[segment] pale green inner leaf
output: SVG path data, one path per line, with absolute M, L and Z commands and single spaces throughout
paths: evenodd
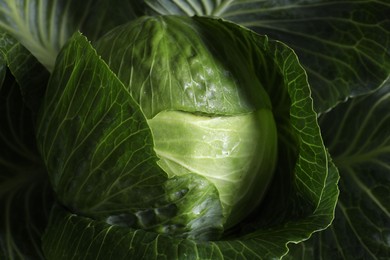
M 199 115 L 177 111 L 163 111 L 148 121 L 154 137 L 154 149 L 160 158 L 159 164 L 170 176 L 187 174 L 191 172 L 204 176 L 214 184 L 218 190 L 223 207 L 225 216 L 229 216 L 230 221 L 237 222 L 240 216 L 248 213 L 259 204 L 271 179 L 276 161 L 276 147 L 277 139 L 275 123 L 271 111 L 264 109 L 255 112 L 236 116 L 217 116 Z

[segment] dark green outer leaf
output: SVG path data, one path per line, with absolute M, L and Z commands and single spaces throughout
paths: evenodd
M 142 205 L 160 195 L 159 190 L 152 192 L 153 184 L 149 187 L 148 197 L 141 201 L 131 196 L 120 196 L 125 189 L 136 193 L 137 188 L 133 187 L 134 183 L 146 189 L 150 184 L 163 183 L 165 174 L 149 174 L 152 170 L 156 159 L 153 153 L 149 131 L 143 115 L 138 106 L 116 78 L 91 49 L 91 47 L 81 35 L 76 35 L 59 58 L 58 70 L 52 75 L 42 108 L 42 112 L 39 118 L 37 136 L 39 147 L 50 175 L 53 187 L 59 196 L 60 201 L 75 211 L 87 214 L 97 210 L 111 210 L 121 206 L 121 200 L 133 201 L 128 204 Z M 132 172 L 140 172 L 138 176 L 131 177 Z
M 337 209 L 337 216 L 334 224 L 327 234 L 323 236 L 323 243 L 337 251 L 338 255 L 352 259 L 362 258 L 367 259 L 388 259 L 390 255 L 390 131 L 390 116 L 389 112 L 390 102 L 390 82 L 378 91 L 370 95 L 353 99 L 346 103 L 341 105 L 329 113 L 324 115 L 321 121 L 325 141 L 328 145 L 330 151 L 334 157 L 335 163 L 339 167 L 341 176 L 340 185 L 341 194 Z
M 337 1 L 319 0 L 303 1 L 299 0 L 279 1 L 257 1 L 253 0 L 233 1 L 194 1 L 182 0 L 173 2 L 164 0 L 154 1 L 145 0 L 151 9 L 158 14 L 205 15 L 217 16 L 248 27 L 259 33 L 281 41 L 293 48 L 309 75 L 309 81 L 312 87 L 314 102 L 317 111 L 324 112 L 347 98 L 367 93 L 380 87 L 389 75 L 390 67 L 390 23 L 388 19 L 390 8 L 389 1 L 355 0 Z
M 52 185 L 60 201 L 73 212 L 97 219 L 107 219 L 108 223 L 155 230 L 171 234 L 204 239 L 202 232 L 207 236 L 217 237 L 214 233 L 222 233 L 222 211 L 216 188 L 206 179 L 193 173 L 168 179 L 167 175 L 156 163 L 158 159 L 154 152 L 152 136 L 144 115 L 139 107 L 122 83 L 99 57 L 83 36 L 77 33 L 59 56 L 55 71 L 51 76 L 38 124 L 37 136 L 39 147 L 48 170 Z
M 55 207 L 52 212 L 50 223 L 43 241 L 43 246 L 47 259 L 144 259 L 271 259 L 281 258 L 280 252 L 287 251 L 288 248 L 280 247 L 292 233 L 300 232 L 305 233 L 305 226 L 315 224 L 319 227 L 323 225 L 322 221 L 314 216 L 305 220 L 288 224 L 280 229 L 261 230 L 251 238 L 209 242 L 198 242 L 191 240 L 181 240 L 141 230 L 133 230 L 108 224 L 72 214 L 59 207 Z M 338 178 L 337 169 L 330 162 L 330 172 L 324 196 L 330 198 L 324 200 L 320 208 L 333 208 L 335 200 L 332 198 L 337 197 L 337 190 L 334 185 Z M 327 215 L 327 210 L 315 212 Z
M 336 212 L 336 217 L 331 227 L 325 231 L 317 234 L 308 241 L 294 248 L 290 257 L 295 260 L 300 255 L 299 259 L 388 259 L 390 255 L 390 155 L 390 119 L 389 115 L 390 99 L 390 86 L 388 82 L 384 87 L 372 94 L 350 100 L 346 103 L 340 105 L 330 112 L 322 116 L 320 121 L 324 134 L 325 141 L 329 146 L 340 172 L 340 197 Z

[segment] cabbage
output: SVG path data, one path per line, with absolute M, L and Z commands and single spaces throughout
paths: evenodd
M 38 121 L 37 138 L 40 151 L 47 167 L 53 188 L 62 207 L 55 207 L 50 226 L 79 230 L 77 219 L 115 231 L 107 233 L 103 240 L 93 239 L 93 247 L 120 237 L 119 251 L 134 257 L 153 254 L 155 246 L 137 250 L 123 248 L 131 241 L 147 239 L 170 258 L 181 258 L 189 252 L 180 252 L 192 244 L 190 255 L 203 253 L 202 258 L 211 258 L 216 249 L 220 251 L 222 256 L 228 253 L 230 247 L 240 250 L 242 240 L 252 240 L 242 250 L 245 255 L 266 253 L 258 249 L 260 240 L 280 238 L 281 232 L 285 234 L 274 253 L 279 254 L 285 251 L 285 243 L 304 239 L 313 232 L 328 225 L 333 216 L 334 204 L 325 202 L 327 198 L 337 199 L 337 171 L 330 161 L 321 138 L 305 73 L 292 51 L 284 45 L 229 22 L 211 18 L 195 17 L 165 16 L 161 17 L 142 17 L 131 23 L 119 26 L 100 38 L 93 46 L 80 34 L 76 33 L 60 53 L 48 86 Z M 62 244 L 64 240 L 73 241 L 74 232 L 67 233 L 66 238 L 57 237 L 58 231 L 54 228 L 45 233 L 43 246 L 49 259 L 67 254 L 67 245 Z M 294 215 L 301 211 L 302 220 L 296 221 Z M 303 222 L 305 227 L 303 233 L 299 227 Z M 185 51 L 176 52 L 180 45 Z M 225 245 L 226 241 L 232 241 L 232 246 Z M 310 224 L 306 218 L 315 219 Z M 62 243 L 59 247 L 52 243 Z
M 0 259 L 265 259 L 336 258 L 373 259 L 389 257 L 388 179 L 389 149 L 389 48 L 388 5 L 382 1 L 234 1 L 162 0 L 152 1 L 0 0 L 0 151 Z
M 196 174 L 204 177 L 216 187 L 221 201 L 225 227 L 229 227 L 238 223 L 258 205 L 271 179 L 276 161 L 277 133 L 269 98 L 248 59 L 247 47 L 240 43 L 225 31 L 220 32 L 220 27 L 208 28 L 200 22 L 184 17 L 165 16 L 165 17 L 146 17 L 120 27 L 107 34 L 96 43 L 98 53 L 102 55 L 123 82 L 127 82 L 127 88 L 144 113 L 153 136 L 154 149 L 159 159 L 158 163 L 170 178 L 187 174 Z M 214 44 L 220 38 L 224 38 L 224 45 Z

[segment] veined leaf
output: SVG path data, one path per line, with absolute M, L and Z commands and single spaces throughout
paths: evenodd
M 353 99 L 346 103 L 340 105 L 330 112 L 322 116 L 320 121 L 323 131 L 325 141 L 328 145 L 340 172 L 340 196 L 336 211 L 336 218 L 331 227 L 327 230 L 316 235 L 308 241 L 295 247 L 293 258 L 311 259 L 388 259 L 390 255 L 390 155 L 390 118 L 389 114 L 390 100 L 390 86 L 388 82 L 383 88 L 369 95 Z
M 58 63 L 49 83 L 38 124 L 37 136 L 39 147 L 48 170 L 51 182 L 60 202 L 69 208 L 72 212 L 100 220 L 104 219 L 111 224 L 154 230 L 173 235 L 203 239 L 202 231 L 209 237 L 222 231 L 222 217 L 221 208 L 216 189 L 206 178 L 193 174 L 168 178 L 156 163 L 158 159 L 154 152 L 152 136 L 144 115 L 139 106 L 121 82 L 98 55 L 84 37 L 77 33 L 58 58 Z
M 328 146 L 340 171 L 340 188 L 341 192 L 336 214 L 336 221 L 323 240 L 330 250 L 324 250 L 324 254 L 328 252 L 337 251 L 339 256 L 369 259 L 384 259 L 390 257 L 390 128 L 390 116 L 389 112 L 390 102 L 390 81 L 384 87 L 370 95 L 353 99 L 346 103 L 339 106 L 321 119 L 321 125 L 323 129 L 324 139 Z
M 259 33 L 281 41 L 293 48 L 308 73 L 313 94 L 315 106 L 318 112 L 323 112 L 335 106 L 347 98 L 367 93 L 380 87 L 389 75 L 390 67 L 390 24 L 388 20 L 390 5 L 389 1 L 355 0 L 337 1 L 319 0 L 303 1 L 299 0 L 275 1 L 240 0 L 236 1 L 226 0 L 190 0 L 168 1 L 164 0 L 152 1 L 146 0 L 146 2 L 155 13 L 162 14 L 197 15 L 208 15 L 221 17 L 253 29 Z
M 142 3 L 135 1 L 107 0 L 99 0 L 95 1 L 89 0 L 82 1 L 76 0 L 0 0 L 0 28 L 6 31 L 14 37 L 36 57 L 40 63 L 44 65 L 50 72 L 53 69 L 56 57 L 59 51 L 73 33 L 80 29 L 91 39 L 96 39 L 110 29 L 118 25 L 126 22 L 142 15 L 141 11 Z
M 308 1 L 270 1 L 192 0 L 168 1 L 164 0 L 154 1 L 120 1 L 116 2 L 105 0 L 96 1 L 32 0 L 0 0 L 0 26 L 7 30 L 26 47 L 51 71 L 54 65 L 55 58 L 59 50 L 70 36 L 78 29 L 84 33 L 93 41 L 113 27 L 149 13 L 189 15 L 208 15 L 221 17 L 248 27 L 260 33 L 285 42 L 296 51 L 309 76 L 317 111 L 324 112 L 347 98 L 364 94 L 380 87 L 389 74 L 390 60 L 388 49 L 390 49 L 390 24 L 386 21 L 389 4 L 384 1 L 363 0 L 331 1 L 316 0 Z
M 109 225 L 104 222 L 72 214 L 60 207 L 55 207 L 51 213 L 51 218 L 43 240 L 43 247 L 47 259 L 96 259 L 136 259 L 140 258 L 151 259 L 162 257 L 170 259 L 280 259 L 287 251 L 285 241 L 293 234 L 299 232 L 305 233 L 305 227 L 313 225 L 322 226 L 322 221 L 315 217 L 293 223 L 289 223 L 283 227 L 262 230 L 246 238 L 204 242 L 169 237 L 155 233 Z M 338 178 L 337 168 L 331 162 L 326 186 L 323 193 L 324 197 L 317 213 L 325 216 L 329 214 L 329 209 L 334 207 L 335 198 L 338 192 L 335 184 Z
M 50 71 L 53 69 L 54 63 L 58 52 L 63 45 L 86 18 L 86 12 L 89 10 L 92 0 L 82 1 L 46 0 L 0 0 L 0 26 L 18 40 L 24 46 Z

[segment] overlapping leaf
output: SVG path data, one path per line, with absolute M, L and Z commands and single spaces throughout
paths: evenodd
M 385 259 L 390 257 L 390 167 L 390 116 L 389 112 L 390 102 L 390 86 L 388 82 L 382 89 L 368 96 L 357 98 L 339 106 L 333 111 L 323 117 L 321 121 L 325 141 L 328 145 L 330 151 L 334 156 L 336 165 L 339 167 L 341 176 L 340 184 L 341 194 L 337 209 L 337 217 L 333 226 L 323 238 L 323 243 L 328 245 L 328 250 L 324 250 L 324 255 L 335 250 L 339 256 L 369 259 Z
M 142 258 L 155 259 L 159 258 L 174 259 L 251 259 L 277 259 L 287 252 L 285 241 L 289 239 L 295 239 L 298 232 L 302 236 L 306 236 L 306 227 L 316 225 L 319 229 L 323 224 L 323 219 L 313 216 L 301 221 L 291 222 L 280 228 L 261 230 L 245 238 L 216 241 L 202 242 L 191 240 L 183 240 L 140 230 L 136 230 L 115 226 L 111 226 L 104 222 L 72 214 L 60 207 L 55 207 L 51 215 L 51 220 L 43 241 L 45 256 L 49 259 L 83 259 L 87 258 L 94 259 L 135 259 Z M 323 193 L 324 197 L 315 214 L 324 214 L 325 218 L 331 217 L 328 210 L 334 207 L 335 198 L 338 192 L 334 185 L 338 178 L 337 169 L 330 163 L 328 179 Z
M 310 240 L 294 248 L 292 258 L 300 256 L 304 259 L 386 259 L 390 257 L 390 243 L 389 239 L 390 229 L 390 137 L 390 119 L 388 111 L 390 104 L 390 85 L 388 82 L 383 88 L 367 96 L 357 98 L 341 105 L 321 118 L 321 124 L 325 140 L 334 156 L 335 162 L 340 171 L 340 196 L 338 205 L 336 209 L 336 218 L 332 226 L 324 232 L 317 234 Z
M 161 14 L 198 15 L 209 15 L 221 17 L 248 27 L 273 39 L 277 39 L 287 44 L 294 49 L 308 73 L 316 108 L 320 113 L 331 108 L 348 97 L 364 94 L 381 86 L 390 73 L 390 24 L 388 20 L 390 5 L 387 1 L 373 1 L 369 0 L 357 1 L 353 0 L 343 1 L 324 1 L 320 0 L 302 1 L 298 0 L 280 1 L 237 1 L 209 0 L 151 1 L 146 0 L 146 2 L 154 12 Z
M 102 0 L 94 2 L 89 1 L 37 0 L 1 0 L 0 5 L 0 26 L 8 30 L 42 62 L 50 71 L 53 67 L 56 55 L 61 47 L 74 31 L 80 29 L 91 39 L 96 39 L 114 26 L 133 20 L 135 17 L 150 13 L 188 15 L 209 15 L 221 17 L 251 28 L 260 33 L 285 42 L 297 52 L 310 77 L 316 108 L 322 112 L 334 106 L 348 97 L 364 94 L 379 87 L 387 77 L 390 65 L 388 51 L 390 43 L 389 35 L 390 29 L 386 14 L 390 7 L 386 1 L 363 0 L 359 1 L 302 1 L 298 0 L 282 1 L 245 1 L 201 0 L 159 1 L 112 1 Z
M 145 115 L 121 82 L 92 48 L 83 36 L 76 34 L 58 58 L 58 62 L 50 80 L 38 122 L 37 140 L 54 189 L 60 202 L 69 208 L 72 212 L 97 219 L 105 219 L 108 223 L 130 227 L 157 230 L 163 233 L 201 239 L 218 236 L 222 229 L 222 216 L 219 198 L 215 187 L 205 178 L 192 173 L 168 179 L 166 174 L 157 164 L 158 159 L 153 149 L 152 135 L 146 121 Z

